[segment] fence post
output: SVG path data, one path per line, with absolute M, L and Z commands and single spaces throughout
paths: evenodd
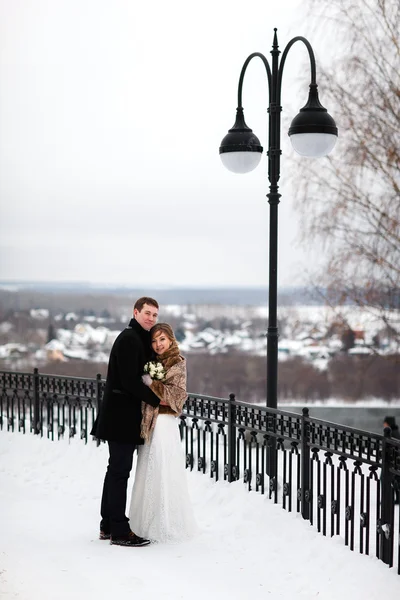
M 33 379 L 33 392 L 34 414 L 34 434 L 39 434 L 41 429 L 40 426 L 40 397 L 39 390 L 39 375 L 38 368 L 34 368 Z
M 98 416 L 100 408 L 101 402 L 101 374 L 97 374 L 96 377 L 96 408 L 97 412 L 96 417 Z
M 98 418 L 100 410 L 101 402 L 101 374 L 97 374 L 96 377 L 96 413 L 95 420 Z M 97 448 L 101 443 L 99 439 L 96 439 Z M 92 423 L 92 428 L 94 424 L 95 423 Z
M 234 418 L 235 414 L 235 408 L 233 403 L 235 400 L 235 394 L 231 393 L 229 396 L 228 415 L 228 482 L 236 481 L 236 445 L 235 426 L 235 422 Z
M 301 426 L 301 511 L 303 519 L 309 520 L 310 516 L 310 500 L 309 496 L 310 470 L 310 448 L 308 442 L 308 435 L 309 425 L 306 420 L 309 416 L 309 409 L 305 407 L 302 409 Z
M 380 557 L 382 561 L 390 566 L 393 564 L 393 515 L 394 511 L 393 500 L 392 477 L 389 470 L 390 466 L 390 446 L 386 441 L 391 438 L 391 431 L 390 427 L 384 427 L 384 436 L 382 444 L 382 462 L 381 485 L 382 492 L 381 499 L 381 526 Z
M 278 478 L 277 467 L 277 440 L 275 436 L 270 436 L 268 442 L 266 453 L 266 473 L 268 474 L 270 483 L 270 488 L 271 492 L 277 490 L 277 482 Z M 267 420 L 271 427 L 274 433 L 276 433 L 276 414 L 271 414 L 273 415 L 267 417 Z M 277 501 L 277 496 L 275 493 L 275 504 Z

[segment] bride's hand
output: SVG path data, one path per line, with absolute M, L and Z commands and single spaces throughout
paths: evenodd
M 142 374 L 142 379 L 143 383 L 147 386 L 150 386 L 152 382 L 152 379 L 149 374 L 144 374 L 143 376 Z

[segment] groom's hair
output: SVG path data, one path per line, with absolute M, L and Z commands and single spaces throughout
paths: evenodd
M 141 297 L 136 301 L 134 306 L 134 310 L 137 309 L 140 313 L 145 303 L 146 304 L 152 306 L 158 309 L 159 309 L 159 307 L 158 302 L 154 299 L 150 297 Z

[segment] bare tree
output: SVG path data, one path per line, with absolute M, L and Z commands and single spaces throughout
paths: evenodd
M 303 221 L 303 235 L 309 246 L 311 239 L 323 244 L 325 261 L 319 273 L 314 274 L 314 283 L 326 289 L 335 302 L 351 302 L 374 312 L 388 331 L 400 342 L 400 281 L 400 0 L 308 0 L 313 16 L 325 32 L 331 31 L 336 37 L 334 47 L 340 54 L 333 57 L 327 67 L 319 65 L 318 81 L 323 92 L 323 102 L 337 122 L 340 136 L 336 151 L 323 161 L 308 161 L 307 175 L 296 173 L 297 198 Z

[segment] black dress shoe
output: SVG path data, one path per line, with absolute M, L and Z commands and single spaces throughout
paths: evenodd
M 150 540 L 138 536 L 132 532 L 129 532 L 129 534 L 122 536 L 110 536 L 110 544 L 114 545 L 127 546 L 139 547 L 146 546 L 150 544 Z

